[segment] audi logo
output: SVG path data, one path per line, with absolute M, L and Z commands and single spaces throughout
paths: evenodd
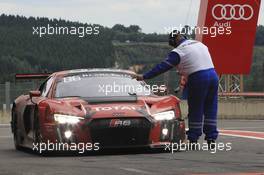
M 233 4 L 235 5 L 229 4 L 224 4 L 226 5 L 220 4 L 216 4 L 212 9 L 212 16 L 217 20 L 249 20 L 253 17 L 254 13 L 253 7 L 247 4 L 242 5 L 240 4 Z

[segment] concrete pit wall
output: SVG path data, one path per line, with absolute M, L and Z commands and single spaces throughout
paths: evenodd
M 218 105 L 218 118 L 221 119 L 260 119 L 264 120 L 264 99 L 220 99 Z M 182 101 L 181 104 L 182 115 L 187 118 L 188 110 L 188 106 L 186 101 Z

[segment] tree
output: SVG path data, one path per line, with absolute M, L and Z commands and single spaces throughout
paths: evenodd
M 113 31 L 118 32 L 126 32 L 127 30 L 125 26 L 121 24 L 115 24 L 112 28 Z
M 141 33 L 141 29 L 142 30 L 138 25 L 131 25 L 128 27 L 128 31 L 132 33 Z
M 260 25 L 257 27 L 256 37 L 255 44 L 258 45 L 264 45 L 264 26 Z

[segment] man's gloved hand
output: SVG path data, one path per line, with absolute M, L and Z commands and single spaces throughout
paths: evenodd
M 132 74 L 132 79 L 137 79 L 135 80 L 140 81 L 144 80 L 143 75 L 138 74 L 134 74 L 133 76 Z
M 184 89 L 186 85 L 188 80 L 187 77 L 183 76 L 181 76 L 180 79 L 179 87 L 182 92 L 183 90 Z

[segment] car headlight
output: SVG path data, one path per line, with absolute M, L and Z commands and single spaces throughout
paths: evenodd
M 175 118 L 175 114 L 174 111 L 168 111 L 159 113 L 153 115 L 154 118 L 159 121 L 162 120 L 171 120 Z
M 67 124 L 65 123 L 71 124 L 75 124 L 79 122 L 79 121 L 83 119 L 83 118 L 76 116 L 69 115 L 59 114 L 54 114 L 54 117 L 55 121 L 56 121 L 60 124 Z

